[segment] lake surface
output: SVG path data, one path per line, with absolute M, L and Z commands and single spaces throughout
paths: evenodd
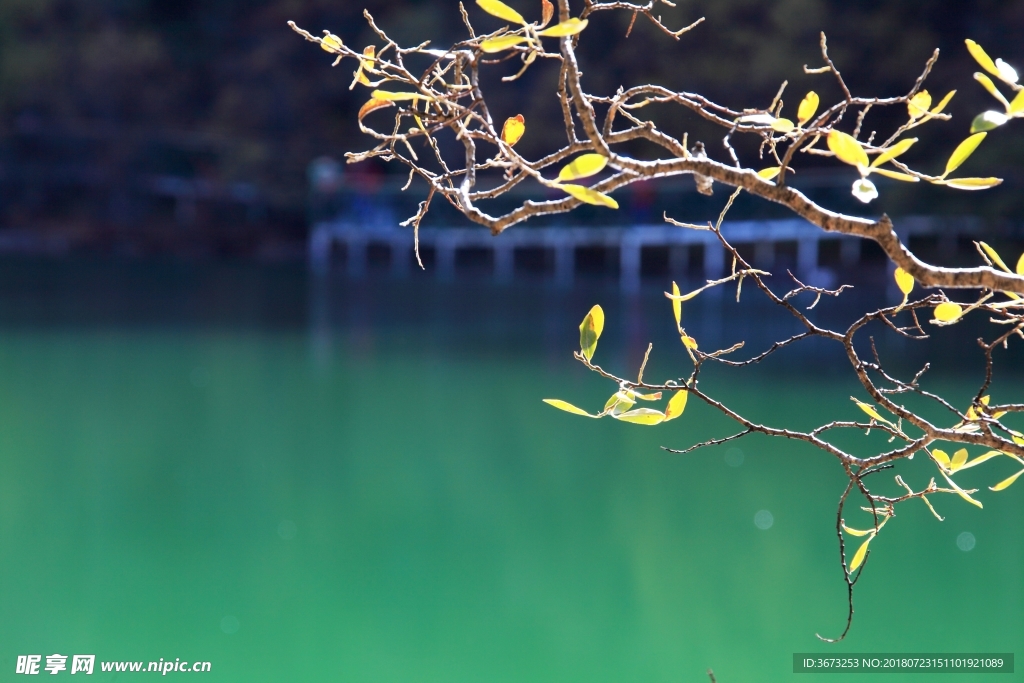
M 705 681 L 710 667 L 721 683 L 791 680 L 793 652 L 1020 652 L 1024 634 L 1024 483 L 997 494 L 982 490 L 983 511 L 952 497 L 932 499 L 946 521 L 937 522 L 922 504 L 906 503 L 878 538 L 856 596 L 857 614 L 848 640 L 832 647 L 814 637 L 842 632 L 846 599 L 834 533 L 835 505 L 846 479 L 836 461 L 803 445 L 753 438 L 680 456 L 659 449 L 731 433 L 729 424 L 693 400 L 680 420 L 656 427 L 588 420 L 551 409 L 540 400 L 555 396 L 596 411 L 614 388 L 572 360 L 580 320 L 594 302 L 605 306 L 609 319 L 595 361 L 633 375 L 648 340 L 656 342 L 647 378 L 684 376 L 690 367 L 672 332 L 670 309 L 656 286 L 629 300 L 599 281 L 561 292 L 535 282 L 505 289 L 476 281 L 451 283 L 332 280 L 318 289 L 298 267 L 38 263 L 17 261 L 2 268 L 0 303 L 0 680 L 14 680 L 17 655 L 95 654 L 97 680 L 131 680 L 143 674 L 100 672 L 100 661 L 210 661 L 206 681 L 498 682 Z M 708 373 L 703 388 L 759 419 L 801 427 L 858 416 L 848 396 L 864 397 L 833 353 L 812 344 L 764 370 Z M 683 322 L 705 347 L 753 336 L 750 348 L 789 327 L 728 296 L 687 304 Z M 965 403 L 975 386 L 973 377 L 941 369 L 933 384 Z M 961 475 L 961 483 L 984 488 L 1015 471 L 999 460 Z M 936 474 L 920 457 L 897 470 L 916 488 Z M 890 473 L 877 475 L 876 489 L 897 492 Z M 881 352 L 908 358 L 911 353 L 894 341 Z M 848 523 L 865 527 L 867 516 L 848 512 Z M 1020 386 L 1016 374 L 995 389 Z

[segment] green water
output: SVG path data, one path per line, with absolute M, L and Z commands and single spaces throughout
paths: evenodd
M 378 292 L 316 334 L 305 324 L 176 323 L 118 314 L 74 317 L 45 297 L 56 312 L 34 322 L 8 294 L 0 355 L 0 680 L 13 680 L 17 655 L 95 654 L 97 680 L 152 678 L 155 674 L 99 672 L 101 661 L 211 661 L 207 681 L 533 681 L 704 681 L 709 667 L 723 683 L 791 680 L 793 652 L 1021 652 L 1024 632 L 1024 486 L 982 495 L 984 511 L 950 498 L 934 501 L 947 521 L 938 523 L 922 505 L 906 504 L 878 539 L 857 594 L 857 614 L 847 642 L 828 647 L 813 634 L 837 635 L 845 620 L 845 596 L 834 537 L 835 504 L 845 478 L 829 456 L 795 444 L 754 439 L 740 442 L 743 460 L 724 446 L 680 457 L 657 447 L 682 446 L 729 429 L 708 409 L 692 402 L 681 420 L 655 428 L 591 421 L 557 412 L 539 401 L 552 395 L 594 408 L 612 389 L 570 359 L 576 317 L 593 303 L 587 295 L 564 295 L 548 332 L 509 343 L 513 331 L 537 324 L 531 309 L 508 306 L 509 291 L 477 286 L 469 312 L 428 326 L 429 310 L 375 319 L 373 310 L 404 310 L 400 287 Z M 850 412 L 848 377 L 823 373 L 764 373 L 718 379 L 713 392 L 760 417 L 804 426 Z M 963 475 L 964 484 L 988 485 L 1013 472 L 1001 463 Z M 933 475 L 919 460 L 900 471 L 917 486 Z M 225 308 L 267 292 L 229 286 Z M 966 530 L 977 538 L 973 550 L 960 551 L 955 539 Z M 626 369 L 613 342 L 604 362 Z M 762 531 L 753 517 L 770 510 L 774 524 Z M 655 371 L 683 360 L 666 349 Z M 305 285 L 298 284 L 291 305 L 304 307 Z M 460 295 L 458 287 L 429 294 L 440 300 Z M 623 321 L 609 319 L 609 339 Z

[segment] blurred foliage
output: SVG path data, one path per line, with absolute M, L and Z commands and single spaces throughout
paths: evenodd
M 302 201 L 307 163 L 322 153 L 337 156 L 363 145 L 354 118 L 367 93 L 349 91 L 351 64 L 330 69 L 330 57 L 300 41 L 284 24 L 291 19 L 313 30 L 329 28 L 346 42 L 362 47 L 375 41 L 361 14 L 364 6 L 400 41 L 447 44 L 466 35 L 455 0 L 264 0 L 7 0 L 0 4 L 0 135 L 8 135 L 27 119 L 44 130 L 105 131 L 129 141 L 171 139 L 216 150 L 208 167 L 190 170 L 224 181 L 253 181 L 279 200 Z M 969 36 L 1012 63 L 1023 65 L 1024 4 L 989 0 L 975 2 L 892 0 L 851 3 L 834 0 L 687 0 L 663 11 L 666 22 L 680 27 L 703 15 L 708 21 L 675 43 L 639 17 L 629 39 L 624 37 L 631 16 L 623 12 L 595 15 L 579 50 L 585 78 L 592 93 L 645 82 L 699 92 L 730 106 L 765 106 L 784 79 L 790 79 L 786 109 L 792 113 L 801 95 L 813 86 L 826 101 L 837 95 L 827 77 L 803 75 L 802 65 L 819 65 L 818 31 L 826 31 L 833 58 L 857 93 L 883 96 L 905 91 L 936 46 L 944 53 L 928 85 L 935 94 L 957 87 L 961 94 L 951 106 L 960 139 L 984 94 L 970 76 L 976 69 L 962 42 Z M 558 134 L 554 71 L 549 65 L 520 82 L 504 84 L 494 102 L 497 121 L 522 113 L 531 125 L 519 148 L 527 155 L 539 154 L 546 146 L 545 130 Z M 993 174 L 1016 164 L 1022 152 L 1019 134 L 985 150 Z M 701 133 L 700 122 L 687 119 L 665 123 Z M 493 21 L 469 8 L 480 29 L 491 30 Z M 523 1 L 511 3 L 530 17 L 540 11 Z M 492 86 L 505 71 L 500 65 L 492 70 Z

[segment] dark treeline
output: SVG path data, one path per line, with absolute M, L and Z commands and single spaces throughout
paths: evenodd
M 350 92 L 352 62 L 330 69 L 331 58 L 288 30 L 289 19 L 314 32 L 329 29 L 357 48 L 376 42 L 361 15 L 365 6 L 395 38 L 410 44 L 426 40 L 447 44 L 466 36 L 454 0 L 7 0 L 0 4 L 0 159 L 7 188 L 0 214 L 1 227 L 34 225 L 44 215 L 70 220 L 88 201 L 55 206 L 43 191 L 26 186 L 19 166 L 45 160 L 104 193 L 104 212 L 130 224 L 135 214 L 117 211 L 119 193 L 109 189 L 151 176 L 202 179 L 242 197 L 259 195 L 262 207 L 248 219 L 291 226 L 293 237 L 301 232 L 309 161 L 323 154 L 338 157 L 364 144 L 353 117 L 368 95 L 362 85 Z M 835 84 L 826 77 L 803 75 L 802 65 L 819 65 L 818 33 L 827 32 L 832 56 L 857 94 L 889 96 L 906 91 L 935 47 L 943 52 L 928 88 L 937 96 L 958 88 L 951 110 L 957 119 L 932 135 L 950 145 L 965 136 L 971 115 L 994 104 L 970 76 L 977 68 L 962 45 L 969 36 L 1019 68 L 1024 67 L 1024 3 L 995 0 L 862 0 L 681 0 L 676 8 L 664 7 L 666 23 L 681 26 L 703 15 L 708 21 L 676 43 L 639 18 L 630 38 L 624 38 L 630 15 L 606 12 L 595 16 L 582 41 L 581 60 L 592 93 L 648 81 L 702 93 L 731 106 L 765 106 L 785 78 L 791 81 L 786 99 L 791 109 L 807 89 L 816 89 L 825 100 L 836 95 Z M 552 91 L 555 73 L 551 64 L 538 64 L 524 80 L 493 90 L 495 116 L 525 114 L 529 129 L 519 148 L 529 156 L 542 153 L 560 125 Z M 1000 131 L 1001 143 L 984 146 L 979 155 L 991 171 L 1014 175 L 1024 148 L 1020 131 Z M 470 14 L 480 30 L 493 30 L 499 24 L 467 2 Z M 539 0 L 510 0 L 525 16 L 539 15 Z M 690 123 L 681 112 L 665 112 L 682 129 Z M 514 67 L 508 64 L 493 68 L 493 84 Z M 1008 210 L 1012 199 L 991 194 L 994 204 Z M 693 133 L 712 135 L 694 122 Z

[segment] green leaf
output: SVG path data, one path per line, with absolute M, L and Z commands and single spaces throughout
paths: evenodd
M 1017 478 L 1024 474 L 1024 470 L 1022 470 L 1017 472 L 1017 473 L 989 488 L 993 491 L 999 491 L 1003 490 L 1007 488 L 1015 482 Z
M 608 158 L 598 153 L 582 154 L 560 170 L 558 177 L 558 181 L 566 181 L 589 177 L 595 175 L 604 169 L 608 162 Z
M 800 125 L 802 125 L 811 119 L 817 111 L 820 101 L 819 96 L 813 91 L 809 91 L 798 107 L 798 111 L 797 118 Z
M 994 129 L 1006 123 L 1010 117 L 1001 112 L 990 110 L 977 115 L 973 120 L 970 129 L 970 133 L 985 132 Z
M 979 190 L 988 189 L 1000 185 L 1003 181 L 1002 179 L 990 177 L 991 178 L 959 178 L 943 180 L 936 183 L 957 189 L 966 190 Z
M 675 392 L 666 407 L 665 414 L 665 421 L 677 418 L 684 412 L 688 397 L 688 389 L 682 389 Z
M 582 353 L 589 362 L 591 360 L 596 350 L 598 340 L 603 330 L 605 317 L 602 309 L 600 305 L 594 305 L 585 317 L 580 326 L 580 343 Z
M 931 453 L 934 460 L 938 462 L 944 469 L 949 470 L 951 466 L 951 461 L 948 455 L 942 449 L 932 449 Z
M 915 282 L 914 277 L 901 268 L 898 267 L 895 271 L 894 278 L 899 289 L 905 295 L 909 295 L 913 290 Z
M 943 178 L 947 175 L 961 166 L 972 154 L 986 137 L 987 133 L 982 132 L 971 135 L 958 145 L 947 162 Z
M 482 51 L 486 53 L 495 53 L 503 51 L 522 43 L 529 42 L 526 37 L 518 35 L 505 35 L 488 39 L 483 41 L 480 45 Z
M 988 256 L 995 264 L 999 268 L 1008 273 L 1012 273 L 1012 271 L 1008 268 L 999 255 L 994 249 L 985 242 L 981 241 L 979 245 Z
M 577 407 L 564 401 L 557 399 L 543 399 L 544 402 L 556 408 L 573 414 L 595 418 L 599 416 L 592 415 Z
M 494 16 L 510 22 L 521 24 L 526 24 L 525 20 L 518 12 L 499 0 L 476 0 L 476 4 L 486 12 Z
M 829 149 L 842 161 L 848 164 L 860 167 L 866 167 L 869 165 L 868 156 L 859 142 L 851 136 L 838 130 L 833 130 L 828 134 L 827 142 Z
M 984 74 L 980 73 L 975 73 L 974 78 L 996 99 L 1002 104 L 1006 110 L 1010 110 L 1010 104 L 1005 97 L 990 78 Z
M 637 402 L 627 393 L 620 390 L 611 396 L 606 403 L 602 412 L 610 412 L 614 415 L 623 412 L 633 406 Z
M 567 20 L 549 28 L 539 32 L 537 35 L 547 37 L 562 37 L 576 35 L 585 29 L 589 20 L 581 20 L 578 18 L 571 18 Z
M 659 411 L 648 408 L 641 408 L 612 416 L 622 421 L 649 426 L 658 424 L 666 420 L 666 416 Z
M 950 461 L 950 470 L 954 472 L 961 469 L 967 461 L 968 457 L 968 451 L 964 447 L 955 452 Z
M 899 141 L 885 150 L 875 158 L 871 164 L 871 168 L 875 168 L 888 161 L 890 161 L 905 153 L 910 147 L 918 141 L 917 137 Z
M 962 307 L 958 304 L 954 302 L 944 302 L 935 307 L 933 314 L 935 320 L 945 323 L 950 323 L 955 321 L 961 317 L 963 313 Z
M 848 571 L 852 574 L 854 572 L 861 566 L 866 556 L 870 542 L 876 536 L 872 532 L 864 542 L 863 542 L 854 555 L 849 565 Z
M 560 184 L 558 187 L 576 199 L 582 202 L 593 205 L 604 206 L 614 209 L 618 209 L 619 205 L 614 199 L 607 195 L 600 192 L 584 186 L 573 184 Z

